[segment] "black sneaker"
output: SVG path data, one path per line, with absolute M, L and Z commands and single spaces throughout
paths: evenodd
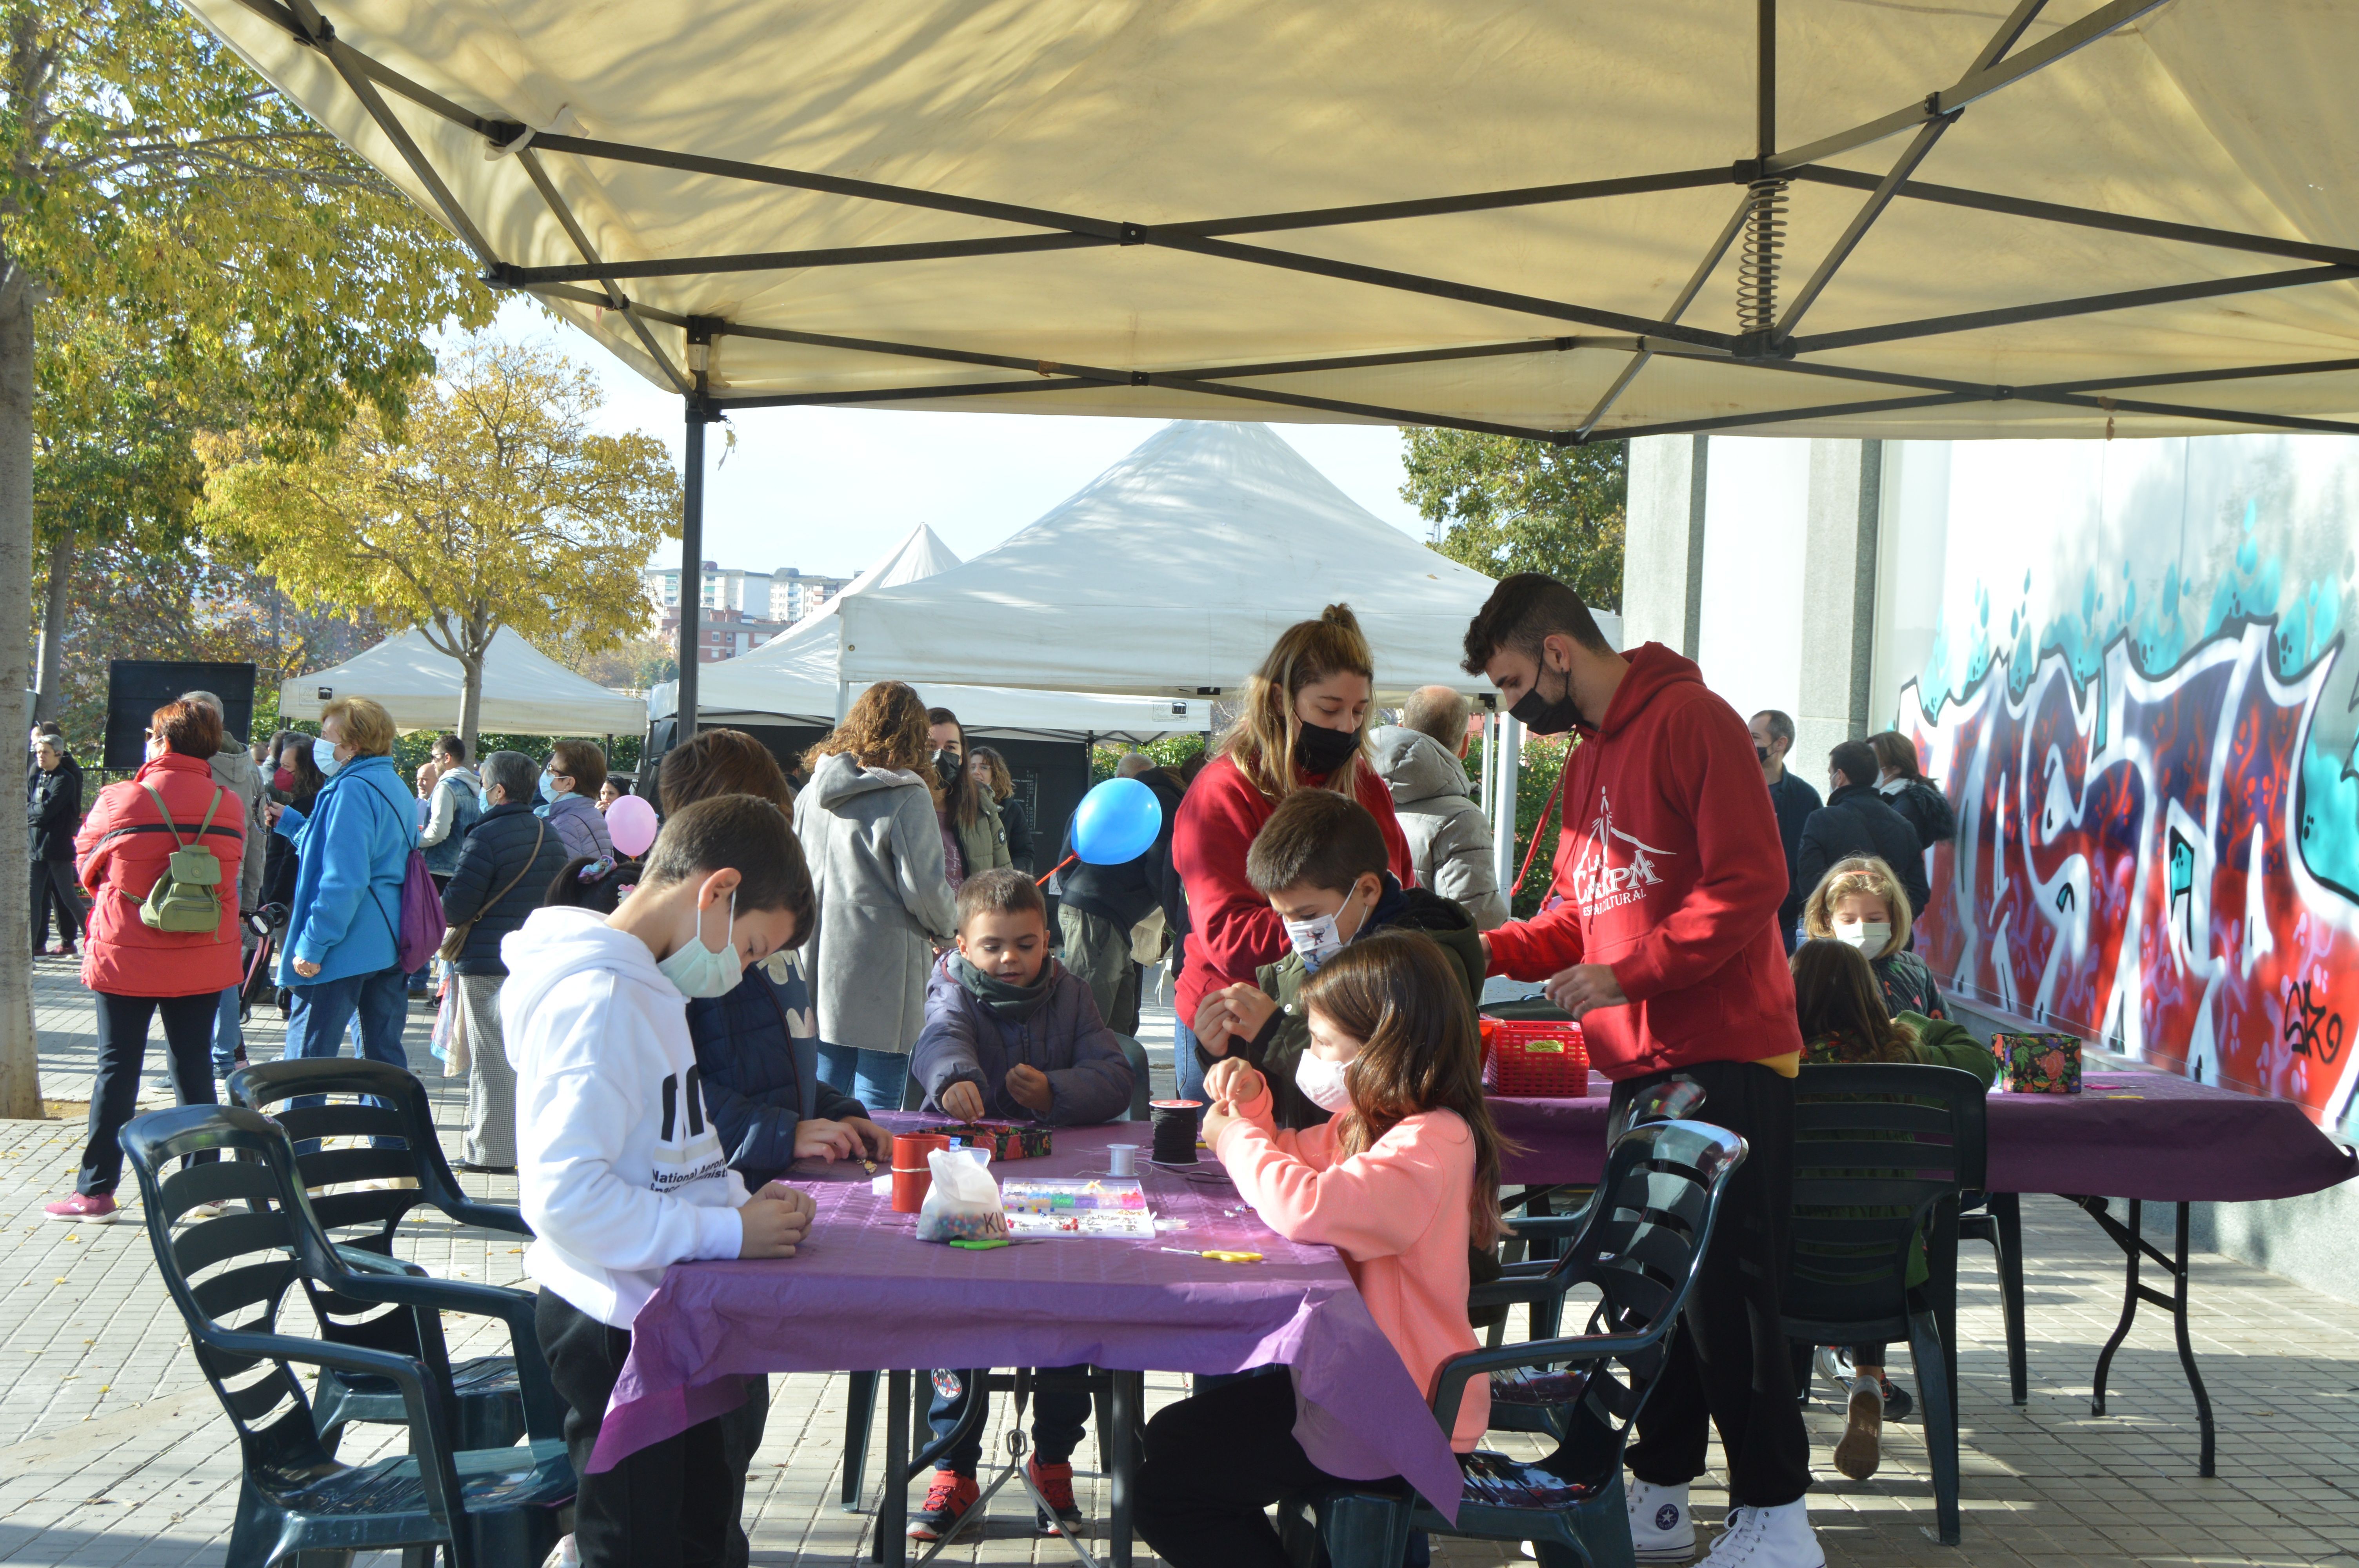
M 946 1470 L 937 1470 L 922 1507 L 908 1526 L 906 1534 L 909 1540 L 927 1543 L 948 1539 L 958 1531 L 979 1498 L 979 1487 L 974 1478 Z
M 1913 1411 L 1913 1400 L 1907 1390 L 1886 1379 L 1880 1383 L 1883 1400 L 1883 1419 L 1886 1422 L 1897 1422 L 1905 1419 Z

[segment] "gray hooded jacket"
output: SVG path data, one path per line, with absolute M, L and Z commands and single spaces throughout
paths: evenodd
M 265 781 L 246 745 L 225 733 L 222 748 L 210 761 L 214 784 L 236 795 L 244 807 L 245 844 L 261 847 L 270 842 L 271 830 L 263 808 L 266 796 Z M 239 908 L 250 913 L 260 906 L 266 857 L 257 849 L 242 857 L 239 881 Z
M 1402 727 L 1385 725 L 1372 734 L 1377 770 L 1390 789 L 1400 827 L 1408 842 L 1418 883 L 1461 904 L 1482 932 L 1495 928 L 1509 918 L 1509 901 L 1501 893 L 1494 869 L 1492 826 L 1476 803 L 1462 761 L 1427 734 Z
M 794 826 L 817 892 L 818 916 L 810 939 L 797 952 L 814 1004 L 818 1036 L 824 1044 L 907 1054 L 923 1029 L 928 973 L 936 942 L 948 943 L 955 930 L 955 904 L 947 880 L 941 833 L 930 791 L 914 773 L 862 767 L 854 757 L 839 752 L 822 759 L 795 805 Z

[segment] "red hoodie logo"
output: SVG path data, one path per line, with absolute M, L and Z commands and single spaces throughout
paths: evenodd
M 1589 830 L 1571 870 L 1571 895 L 1584 916 L 1591 916 L 1643 899 L 1647 890 L 1664 881 L 1655 860 L 1673 853 L 1647 844 L 1614 826 L 1609 800 L 1601 791 L 1599 813 Z

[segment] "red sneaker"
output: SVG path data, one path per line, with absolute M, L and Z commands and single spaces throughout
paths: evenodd
M 1036 1527 L 1047 1534 L 1080 1538 L 1087 1535 L 1087 1522 L 1075 1499 L 1072 1482 L 1072 1468 L 1070 1463 L 1044 1464 L 1035 1457 L 1027 1460 L 1027 1476 L 1049 1505 L 1047 1510 L 1036 1506 Z
M 975 1478 L 947 1470 L 937 1470 L 923 1505 L 907 1530 L 908 1539 L 922 1542 L 931 1542 L 949 1539 L 957 1532 L 980 1497 Z
M 111 1195 L 88 1195 L 75 1194 L 64 1199 L 51 1202 L 45 1206 L 46 1216 L 49 1220 L 69 1223 L 113 1224 L 120 1217 L 119 1208 Z

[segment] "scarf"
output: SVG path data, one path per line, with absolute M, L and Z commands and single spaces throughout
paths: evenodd
M 1027 1018 L 1046 999 L 1054 978 L 1053 959 L 1044 961 L 1039 978 L 1029 987 L 1017 987 L 989 975 L 971 964 L 963 956 L 955 952 L 950 956 L 951 972 L 964 989 L 1005 1022 L 1015 1022 Z

